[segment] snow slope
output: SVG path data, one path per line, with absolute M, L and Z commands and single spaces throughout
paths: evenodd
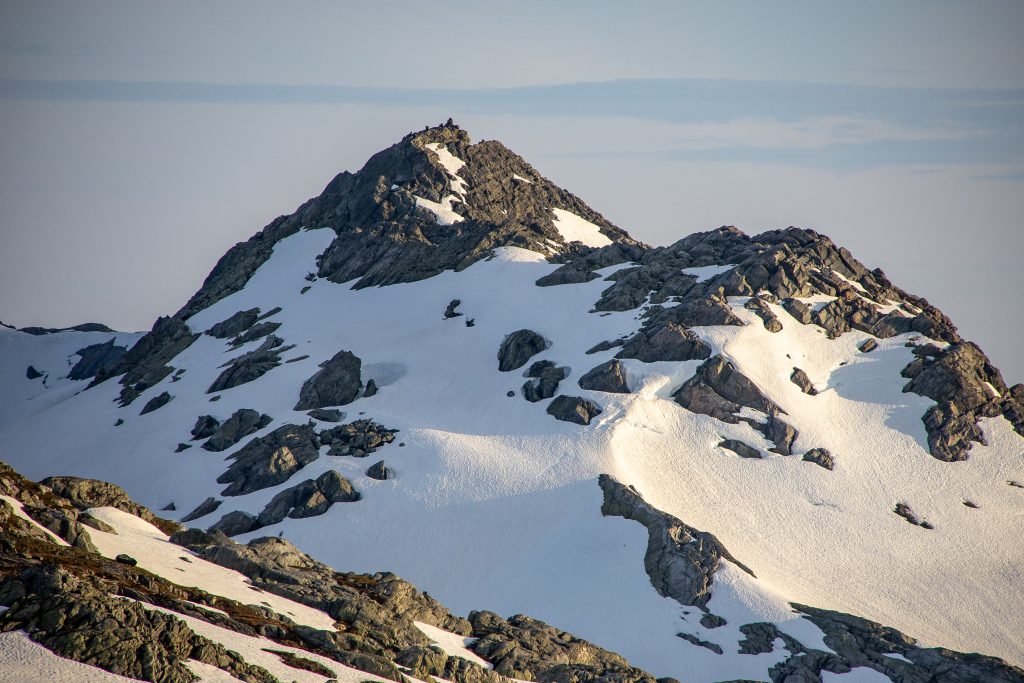
M 258 436 L 289 422 L 305 424 L 307 416 L 292 410 L 302 383 L 341 348 L 363 360 L 363 380 L 374 379 L 381 391 L 343 408 L 349 420 L 365 416 L 399 432 L 394 442 L 366 459 L 322 455 L 285 484 L 233 499 L 194 524 L 206 527 L 233 509 L 257 514 L 276 492 L 335 468 L 362 493 L 362 501 L 335 505 L 320 517 L 285 521 L 250 535 L 284 535 L 309 554 L 342 570 L 394 571 L 460 613 L 475 609 L 528 614 L 613 650 L 653 673 L 701 681 L 764 677 L 767 668 L 787 655 L 782 649 L 756 656 L 721 656 L 676 637 L 681 630 L 736 652 L 739 624 L 768 619 L 807 645 L 820 644 L 821 633 L 790 610 L 788 600 L 850 612 L 893 626 L 929 644 L 996 655 L 1024 664 L 1024 606 L 1016 589 L 1024 578 L 1024 552 L 1020 543 L 1021 490 L 1005 485 L 1024 471 L 1022 442 L 1002 417 L 983 422 L 989 446 L 975 446 L 968 462 L 944 463 L 928 455 L 921 417 L 931 400 L 901 392 L 900 370 L 912 359 L 906 335 L 879 341 L 879 350 L 863 355 L 855 346 L 868 336 L 854 331 L 833 340 L 772 304 L 784 330 L 772 336 L 738 298 L 729 301 L 735 314 L 752 325 L 693 329 L 781 406 L 799 432 L 794 456 L 746 460 L 716 446 L 722 438 L 737 438 L 766 450 L 771 444 L 746 424 L 732 425 L 688 412 L 668 397 L 700 364 L 624 362 L 633 394 L 588 393 L 575 384 L 583 373 L 614 355 L 615 349 L 587 356 L 585 350 L 638 329 L 638 311 L 589 314 L 606 281 L 540 288 L 533 282 L 557 268 L 532 251 L 501 247 L 493 259 L 415 283 L 362 289 L 304 277 L 334 236 L 330 230 L 310 230 L 285 239 L 243 289 L 188 319 L 198 332 L 242 309 L 281 307 L 276 334 L 297 347 L 285 354 L 287 362 L 252 383 L 224 391 L 215 404 L 205 392 L 225 361 L 260 344 L 257 340 L 237 351 L 205 334 L 172 362 L 186 371 L 178 382 L 162 381 L 125 409 L 113 402 L 120 387 L 112 380 L 75 396 L 73 386 L 47 409 L 0 421 L 3 458 L 30 477 L 73 473 L 112 481 L 155 510 L 172 502 L 180 516 L 223 488 L 214 481 L 226 468 L 225 455 L 194 448 L 174 454 L 201 413 L 225 418 L 238 408 L 254 408 L 275 418 Z M 715 536 L 759 577 L 755 580 L 725 565 L 714 582 L 712 610 L 729 618 L 729 627 L 702 630 L 698 613 L 656 593 L 642 567 L 648 532 L 636 522 L 601 516 L 601 472 L 633 485 L 655 506 Z M 540 356 L 572 369 L 559 392 L 588 397 L 604 409 L 589 427 L 557 421 L 518 395 L 523 371 L 498 372 L 497 351 L 504 336 L 525 327 L 553 342 Z M 906 501 L 937 528 L 929 531 L 912 525 L 891 512 L 896 501 Z M 832 472 L 798 458 L 810 447 L 827 447 L 837 458 Z M 788 380 L 794 366 L 804 369 L 822 393 L 809 397 Z M 166 389 L 176 398 L 155 413 L 137 415 L 145 401 Z M 364 475 L 368 466 L 382 457 L 396 478 L 380 482 Z M 458 297 L 465 318 L 442 319 L 446 304 Z

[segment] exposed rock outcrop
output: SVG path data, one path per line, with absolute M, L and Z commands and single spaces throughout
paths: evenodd
M 588 390 L 615 393 L 630 393 L 632 389 L 629 388 L 624 367 L 620 360 L 612 359 L 592 369 L 579 378 L 578 383 L 581 388 Z
M 236 337 L 250 328 L 258 320 L 260 309 L 257 307 L 250 309 L 236 312 L 226 319 L 212 326 L 204 333 L 219 339 L 224 339 Z
M 116 338 L 112 338 L 104 343 L 89 345 L 75 352 L 80 358 L 72 368 L 68 376 L 71 380 L 82 380 L 92 378 L 102 373 L 109 373 L 116 367 L 127 351 L 125 346 L 115 345 Z
M 99 480 L 67 476 L 57 476 L 43 479 L 40 483 L 47 487 L 57 495 L 65 499 L 78 509 L 82 511 L 98 507 L 113 507 L 143 519 L 168 534 L 174 533 L 180 526 L 174 522 L 156 516 L 147 508 L 133 501 L 122 488 L 114 484 Z
M 193 333 L 186 323 L 178 319 L 169 317 L 161 317 L 154 324 L 152 330 L 141 338 L 124 354 L 112 369 L 99 369 L 90 386 L 93 386 L 111 377 L 123 374 L 121 381 L 123 387 L 120 394 L 120 402 L 122 406 L 128 405 L 144 391 L 155 385 L 173 372 L 173 368 L 168 364 L 172 359 L 192 344 L 200 336 Z
M 602 409 L 591 401 L 579 397 L 559 395 L 547 407 L 546 412 L 559 420 L 584 425 L 589 425 L 593 418 L 601 413 Z
M 674 599 L 681 604 L 704 608 L 710 599 L 713 579 L 722 559 L 728 560 L 740 568 L 750 573 L 746 567 L 733 558 L 713 535 L 689 527 L 676 518 L 655 508 L 646 502 L 636 489 L 622 484 L 609 475 L 603 474 L 598 479 L 604 495 L 601 511 L 604 516 L 617 516 L 636 521 L 648 529 L 648 545 L 644 560 L 645 568 L 652 584 L 659 594 Z
M 283 346 L 283 340 L 275 335 L 270 335 L 256 350 L 245 353 L 220 366 L 226 368 L 208 389 L 206 393 L 214 393 L 238 386 L 255 380 L 281 364 L 281 354 L 293 348 L 295 345 Z
M 140 415 L 144 415 L 154 411 L 162 407 L 172 400 L 172 395 L 165 391 L 153 397 L 145 404 L 140 412 Z
M 312 426 L 287 424 L 262 437 L 255 438 L 229 457 L 233 462 L 225 472 L 216 479 L 218 483 L 230 485 L 221 493 L 226 496 L 241 495 L 282 483 L 303 467 L 319 458 L 319 442 Z
M 800 458 L 804 461 L 816 464 L 828 470 L 833 470 L 835 465 L 834 458 L 830 451 L 824 448 L 811 448 Z
M 617 354 L 616 358 L 631 358 L 646 362 L 700 360 L 707 359 L 711 354 L 710 347 L 689 330 L 671 321 L 645 327 L 635 335 L 625 342 L 621 351 Z
M 363 385 L 361 377 L 361 360 L 349 351 L 341 350 L 330 359 L 320 364 L 321 369 L 303 384 L 295 410 L 304 410 L 349 404 L 357 398 Z
M 251 409 L 239 409 L 224 422 L 217 427 L 202 446 L 206 450 L 214 452 L 221 452 L 233 446 L 245 437 L 269 425 L 273 421 L 270 416 Z
M 328 455 L 341 456 L 366 457 L 381 447 L 394 441 L 394 435 L 399 430 L 389 429 L 368 419 L 361 419 L 346 424 L 323 430 L 319 434 L 319 440 L 321 444 L 330 446 Z
M 568 368 L 556 366 L 554 362 L 547 360 L 535 361 L 524 375 L 532 379 L 523 384 L 522 391 L 527 401 L 534 402 L 554 397 L 557 392 L 559 384 L 568 374 Z
M 550 343 L 540 335 L 532 330 L 522 329 L 507 335 L 502 342 L 498 351 L 499 371 L 506 372 L 517 369 L 525 365 L 531 357 L 550 347 Z

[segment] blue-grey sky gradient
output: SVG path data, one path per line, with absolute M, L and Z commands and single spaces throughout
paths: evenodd
M 304 2 L 302 3 L 0 2 L 0 319 L 15 324 L 65 325 L 94 319 L 137 330 L 180 306 L 226 249 L 316 193 L 340 170 L 358 168 L 367 156 L 411 130 L 454 116 L 476 139 L 497 138 L 637 237 L 658 245 L 725 223 L 752 232 L 793 224 L 816 228 L 849 248 L 870 267 L 881 266 L 897 284 L 931 299 L 988 352 L 1010 382 L 1024 380 L 1024 358 L 1020 358 L 1024 185 L 1024 3 L 987 1 L 634 3 Z

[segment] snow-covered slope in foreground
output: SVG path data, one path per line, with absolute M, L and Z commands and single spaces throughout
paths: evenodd
M 560 244 L 546 205 L 543 238 L 491 242 L 488 250 L 437 274 L 374 270 L 348 260 L 337 277 L 326 271 L 341 255 L 368 248 L 350 233 L 313 222 L 279 240 L 236 291 L 224 286 L 179 315 L 196 339 L 162 362 L 173 368 L 134 398 L 113 379 L 0 423 L 1 456 L 30 477 L 72 474 L 113 481 L 150 507 L 178 519 L 211 497 L 219 506 L 189 524 L 235 531 L 239 540 L 280 533 L 307 552 L 341 570 L 396 572 L 459 612 L 477 609 L 529 614 L 623 655 L 654 675 L 706 681 L 767 677 L 767 669 L 790 656 L 779 642 L 765 652 L 742 654 L 745 624 L 769 621 L 807 648 L 827 651 L 820 630 L 795 612 L 789 602 L 850 613 L 895 627 L 924 644 L 993 655 L 1024 664 L 1024 603 L 1017 589 L 1024 578 L 1024 549 L 1020 542 L 1024 489 L 1024 439 L 1014 431 L 1012 392 L 984 373 L 991 395 L 968 417 L 927 428 L 921 417 L 936 404 L 926 389 L 904 393 L 908 378 L 958 343 L 947 330 L 915 327 L 925 304 L 889 287 L 882 275 L 794 260 L 790 278 L 812 283 L 788 298 L 750 295 L 784 286 L 775 282 L 738 294 L 774 243 L 719 230 L 673 251 L 644 250 L 620 237 L 597 250 Z M 657 535 L 638 521 L 601 513 L 608 496 L 597 480 L 602 473 L 635 488 L 652 507 L 718 539 L 727 551 L 706 595 L 659 587 L 650 549 Z M 327 403 L 346 413 L 339 425 L 363 419 L 396 431 L 393 442 L 331 450 L 331 422 L 315 421 L 307 458 L 272 437 L 285 425 L 306 426 L 307 410 L 295 411 L 303 385 L 343 349 L 360 358 L 355 395 Z M 408 205 L 436 245 L 482 229 L 496 212 L 474 194 L 487 177 L 469 150 L 458 180 L 468 220 L 444 226 Z M 222 423 L 242 408 L 273 418 L 225 450 L 211 453 L 190 437 L 201 415 Z M 729 373 L 749 379 L 761 394 L 723 397 L 700 383 L 685 401 L 678 394 L 720 358 Z M 237 345 L 201 332 L 255 307 L 273 331 Z M 298 504 L 310 489 L 288 494 L 303 480 L 321 481 L 333 470 L 360 494 L 325 506 Z M 209 391 L 233 358 L 277 350 L 264 375 L 228 388 Z M 869 334 L 859 317 L 844 329 L 824 314 L 850 302 L 908 318 Z M 499 350 L 521 329 L 543 338 L 512 371 L 499 371 Z M 261 476 L 229 477 L 227 456 L 260 450 L 262 439 L 267 451 Z M 540 360 L 565 375 L 555 390 L 525 401 L 524 372 L 544 377 Z M 648 349 L 704 349 L 686 360 L 636 350 L 646 329 Z M 938 440 L 962 433 L 976 437 L 948 448 L 960 461 L 940 460 Z M 379 258 L 404 265 L 401 247 L 375 248 Z M 580 379 L 606 362 L 605 385 Z M 796 430 L 795 439 L 771 428 L 773 417 Z M 442 166 L 434 198 L 452 189 Z M 638 293 L 634 306 L 609 303 L 611 297 Z M 811 461 L 822 448 L 835 463 L 831 469 Z M 556 395 L 590 401 L 561 410 Z M 368 476 L 369 467 L 382 459 L 389 477 Z M 165 392 L 169 397 L 143 416 L 139 411 Z M 651 341 L 655 332 L 669 329 L 674 342 Z M 811 387 L 793 380 L 799 367 Z

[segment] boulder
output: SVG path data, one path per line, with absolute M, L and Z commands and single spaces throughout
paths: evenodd
M 321 444 L 331 446 L 327 454 L 335 456 L 344 456 L 365 457 L 374 452 L 381 447 L 394 441 L 394 435 L 398 430 L 385 428 L 369 419 L 360 419 L 347 424 L 323 430 L 319 434 L 319 440 Z
M 799 368 L 794 367 L 789 379 L 800 388 L 803 393 L 813 396 L 818 393 L 806 372 Z
M 286 518 L 304 518 L 322 515 L 333 503 L 358 501 L 361 497 L 348 480 L 334 470 L 329 470 L 316 479 L 306 480 L 277 494 L 264 508 L 247 531 L 275 524 Z M 235 535 L 221 528 L 227 536 Z
M 313 409 L 307 412 L 307 415 L 315 419 L 323 422 L 334 423 L 340 422 L 345 417 L 345 413 L 337 409 L 331 408 L 320 408 L 316 409 Z
M 210 415 L 203 415 L 198 417 L 196 422 L 191 431 L 192 440 L 206 439 L 216 432 L 220 424 L 218 419 Z
M 229 537 L 246 533 L 259 527 L 255 516 L 243 511 L 234 511 L 224 515 L 220 520 L 209 527 L 207 531 L 210 533 L 219 532 Z
M 456 310 L 461 304 L 461 301 L 458 299 L 453 299 L 448 304 L 443 315 L 444 319 L 448 319 L 461 316 L 464 315 Z
M 762 454 L 760 450 L 754 448 L 739 440 L 733 439 L 726 439 L 720 442 L 718 446 L 732 451 L 742 458 L 758 459 L 762 458 Z
M 805 453 L 801 459 L 807 462 L 811 462 L 830 471 L 834 469 L 834 458 L 828 449 L 822 448 L 812 448 Z
M 366 471 L 366 475 L 372 479 L 381 480 L 387 480 L 392 478 L 393 474 L 391 470 L 385 465 L 385 461 L 381 460 L 373 465 Z
M 921 519 L 911 508 L 908 504 L 901 502 L 897 502 L 893 511 L 898 515 L 902 517 L 912 524 L 927 529 L 934 529 L 933 525 L 925 520 Z
M 299 400 L 293 410 L 306 410 L 347 404 L 356 400 L 362 387 L 361 372 L 361 360 L 351 352 L 343 350 L 337 353 L 330 359 L 320 364 L 320 370 L 306 381 L 301 388 Z
M 878 348 L 878 342 L 873 338 L 868 338 L 861 343 L 858 347 L 859 350 L 864 353 L 868 353 Z
M 26 378 L 30 380 L 34 380 L 43 377 L 43 373 L 33 367 L 35 366 L 29 365 L 26 370 Z
M 230 485 L 221 493 L 226 496 L 242 495 L 280 484 L 286 481 L 296 472 L 319 458 L 319 442 L 311 426 L 287 424 L 264 436 L 255 438 L 227 458 L 234 461 L 224 473 L 217 478 L 218 483 Z
M 577 380 L 580 387 L 587 390 L 615 393 L 631 393 L 628 385 L 624 366 L 619 359 L 612 359 L 592 369 Z
M 602 412 L 601 408 L 590 401 L 579 397 L 560 395 L 553 400 L 546 409 L 547 413 L 559 420 L 584 425 L 589 425 L 593 418 Z
M 499 370 L 505 372 L 517 369 L 523 366 L 535 355 L 550 347 L 550 342 L 537 333 L 527 329 L 522 329 L 507 335 L 501 344 L 498 352 Z

